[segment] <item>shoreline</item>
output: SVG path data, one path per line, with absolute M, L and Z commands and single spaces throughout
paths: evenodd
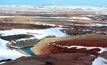
M 16 49 L 17 52 L 18 50 L 18 52 L 23 54 L 27 56 L 32 56 L 30 55 L 24 51 L 20 49 Z

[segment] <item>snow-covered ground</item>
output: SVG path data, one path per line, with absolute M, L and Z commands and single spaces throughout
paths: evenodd
M 62 48 L 69 48 L 67 49 L 73 48 L 80 49 L 85 48 L 87 50 L 98 48 L 101 50 L 97 53 L 103 53 L 101 52 L 107 51 L 107 48 L 99 47 L 92 47 L 80 46 L 65 46 L 59 45 L 55 43 L 52 43 L 55 45 Z M 107 65 L 107 59 L 106 59 L 102 57 L 98 57 L 97 59 L 96 57 L 92 63 L 92 65 Z
M 15 29 L 9 30 L 0 31 L 0 34 L 2 34 L 2 36 L 14 35 L 21 34 L 30 34 L 34 35 L 34 38 L 36 38 L 40 39 L 44 37 L 49 35 L 62 36 L 67 35 L 63 33 L 59 30 L 62 28 L 49 28 L 49 29 L 35 30 L 19 29 Z M 1 39 L 0 40 L 0 60 L 5 59 L 14 59 L 18 58 L 22 56 L 26 56 L 23 54 L 22 54 L 15 50 L 11 50 L 6 47 L 6 43 L 10 43 L 8 41 Z M 19 39 L 22 40 L 24 39 Z
M 36 29 L 34 30 L 20 29 L 16 29 L 8 30 L 0 31 L 0 32 L 2 35 L 3 36 L 13 35 L 24 34 L 29 34 L 34 35 L 35 38 L 40 39 L 49 35 L 52 36 L 52 35 L 57 36 L 63 36 L 67 34 L 61 32 L 60 29 L 62 28 L 57 28 L 59 27 L 55 28 L 51 28 L 39 30 Z
M 63 48 L 68 48 L 68 49 L 72 48 L 81 49 L 85 48 L 87 50 L 96 49 L 97 48 L 101 50 L 97 53 L 103 53 L 101 52 L 107 51 L 107 47 L 103 48 L 104 47 L 94 47 L 82 46 L 74 46 L 76 45 L 69 46 L 65 46 L 54 43 L 52 43 L 58 47 Z
M 73 24 L 71 25 L 80 26 L 94 26 L 98 27 L 107 26 L 107 24 Z
M 92 65 L 107 65 L 107 59 L 106 59 L 102 57 L 99 57 L 95 59 L 92 63 Z
M 20 11 L 21 12 L 25 12 L 38 13 L 44 12 L 49 14 L 50 12 L 50 14 L 53 13 L 58 13 L 63 12 L 61 13 L 66 12 L 76 11 L 80 12 L 78 11 L 83 11 L 95 14 L 99 14 L 106 15 L 107 13 L 107 8 L 105 7 L 99 7 L 85 6 L 55 6 L 57 5 L 51 6 L 46 6 L 40 5 L 36 6 L 26 5 L 0 5 L 1 12 L 5 13 L 3 12 L 8 13 L 16 13 Z
M 14 35 L 23 34 L 30 34 L 35 36 L 32 38 L 36 38 L 40 39 L 46 36 L 51 35 L 59 36 L 63 36 L 67 35 L 63 33 L 59 30 L 62 28 L 57 28 L 59 27 L 55 28 L 51 28 L 39 30 L 34 29 L 36 30 L 19 29 L 15 29 L 9 30 L 0 31 L 0 34 L 2 34 L 2 36 Z M 15 50 L 11 50 L 7 48 L 9 47 L 6 47 L 6 43 L 10 43 L 8 41 L 1 39 L 0 40 L 0 60 L 7 59 L 13 59 L 13 60 L 22 56 L 27 56 Z M 66 47 L 67 48 L 71 48 L 76 47 L 77 49 L 86 48 L 88 50 L 96 48 L 99 48 L 101 50 L 97 53 L 102 53 L 103 51 L 107 51 L 107 48 L 97 47 L 92 47 L 78 46 L 68 46 L 56 45 L 56 46 L 64 48 Z M 92 63 L 92 65 L 107 65 L 107 59 L 101 58 L 103 57 L 99 57 L 95 59 Z M 25 40 L 23 39 L 18 39 L 21 40 Z
M 23 54 L 22 54 L 15 50 L 11 50 L 6 47 L 6 43 L 8 43 L 10 42 L 0 39 L 0 60 L 7 59 L 13 59 L 13 60 L 22 56 L 27 56 Z
M 16 16 L 14 16 L 0 16 L 0 18 L 12 18 Z

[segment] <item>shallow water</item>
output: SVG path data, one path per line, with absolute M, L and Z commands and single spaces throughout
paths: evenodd
M 33 46 L 27 46 L 29 47 L 24 47 L 20 49 L 22 50 L 28 54 L 32 56 L 36 55 L 29 49 Z

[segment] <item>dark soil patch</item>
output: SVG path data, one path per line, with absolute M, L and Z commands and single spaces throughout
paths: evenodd
M 34 37 L 32 35 L 22 34 L 17 34 L 19 35 L 14 35 L 4 36 L 0 36 L 0 38 L 6 40 L 10 41 L 19 39 L 23 38 L 27 38 Z
M 0 30 L 4 30 L 15 29 L 41 29 L 52 28 L 52 26 L 43 25 L 39 25 L 29 24 L 25 24 L 13 23 L 0 23 Z

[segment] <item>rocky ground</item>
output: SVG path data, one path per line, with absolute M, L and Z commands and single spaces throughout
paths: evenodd
M 0 53 L 0 64 L 3 65 L 49 65 L 106 65 L 107 63 L 107 29 L 107 17 L 106 8 L 101 8 L 97 9 L 92 7 L 90 10 L 86 10 L 89 8 L 87 6 L 86 9 L 79 7 L 71 8 L 73 7 L 59 7 L 53 6 L 55 7 L 49 6 L 41 6 L 41 8 L 37 7 L 29 6 L 30 7 L 23 6 L 25 7 L 18 7 L 19 9 L 19 11 L 15 10 L 17 7 L 17 6 L 12 7 L 10 6 L 0 6 L 0 11 L 1 9 L 0 16 L 0 51 L 3 53 Z M 30 46 L 33 48 L 29 48 L 31 52 L 35 54 L 34 56 L 27 57 L 25 56 L 29 56 L 30 55 L 26 52 L 20 49 L 21 48 L 28 47 Z M 8 9 L 6 8 L 11 7 Z

